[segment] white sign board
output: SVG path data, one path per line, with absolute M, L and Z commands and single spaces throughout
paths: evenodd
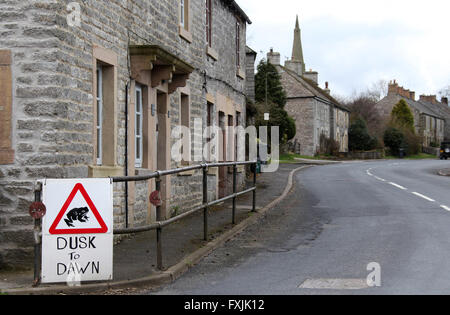
M 48 210 L 43 219 L 42 252 L 42 283 L 58 283 L 65 282 L 71 285 L 86 281 L 93 281 L 112 280 L 113 274 L 113 185 L 111 179 L 76 179 L 66 180 L 42 180 L 43 185 L 42 200 Z

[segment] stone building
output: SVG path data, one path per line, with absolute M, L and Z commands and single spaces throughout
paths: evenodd
M 303 52 L 299 22 L 297 17 L 294 35 L 292 58 L 286 61 L 283 67 L 280 62 L 280 54 L 271 50 L 267 56 L 267 60 L 276 67 L 281 77 L 281 83 L 287 95 L 287 102 L 285 109 L 296 122 L 297 132 L 293 142 L 300 145 L 300 154 L 309 156 L 313 156 L 320 150 L 320 139 L 322 135 L 330 139 L 337 141 L 339 145 L 340 152 L 348 152 L 348 144 L 349 110 L 332 97 L 327 82 L 325 89 L 319 88 L 318 77 L 318 72 L 310 70 L 306 71 Z
M 245 124 L 246 25 L 252 21 L 233 0 L 163 0 L 159 1 L 145 0 L 77 1 L 11 0 L 0 4 L 0 265 L 22 266 L 32 261 L 32 221 L 27 212 L 33 197 L 35 180 L 46 178 L 79 178 L 135 175 L 212 160 L 210 155 L 202 155 L 206 142 L 201 133 L 207 126 L 233 126 Z M 114 184 L 114 226 L 119 227 L 145 225 L 155 220 L 155 208 L 148 203 L 149 193 L 155 189 L 154 180 L 142 183 Z M 162 184 L 163 217 L 167 218 L 202 203 L 201 172 L 190 172 L 177 176 L 165 177 Z M 211 199 L 231 191 L 231 174 L 226 170 L 211 169 L 208 178 Z M 172 159 L 171 147 L 178 140 L 171 135 L 175 126 L 188 126 L 192 132 L 191 148 L 183 147 L 183 159 L 180 163 Z M 224 133 L 224 145 L 217 148 L 220 161 L 235 160 L 237 142 L 233 136 Z M 200 151 L 200 160 L 190 161 L 188 154 Z M 240 168 L 239 183 L 244 182 L 244 173 Z
M 376 104 L 376 109 L 380 112 L 382 117 L 386 120 L 390 119 L 392 111 L 395 105 L 402 99 L 406 101 L 414 115 L 415 129 L 417 134 L 423 138 L 423 146 L 428 147 L 432 144 L 440 144 L 446 136 L 448 140 L 450 130 L 446 123 L 450 118 L 450 110 L 448 106 L 448 101 L 444 98 L 442 103 L 438 102 L 435 95 L 429 96 L 421 95 L 417 101 L 416 98 L 416 93 L 399 86 L 395 80 L 388 84 L 388 95 Z
M 255 102 L 255 65 L 257 54 L 254 50 L 247 46 L 246 49 L 246 93 L 247 97 L 250 101 Z

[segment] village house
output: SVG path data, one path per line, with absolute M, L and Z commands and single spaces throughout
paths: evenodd
M 306 71 L 303 52 L 299 22 L 297 17 L 294 34 L 294 38 L 292 58 L 286 61 L 283 67 L 280 62 L 280 54 L 271 50 L 267 55 L 267 60 L 276 67 L 281 77 L 281 83 L 287 95 L 287 103 L 285 108 L 289 115 L 296 121 L 297 133 L 292 142 L 296 143 L 295 147 L 299 148 L 296 153 L 308 156 L 313 156 L 319 152 L 321 136 L 334 140 L 338 143 L 340 152 L 348 152 L 348 144 L 349 110 L 330 95 L 330 90 L 327 82 L 324 90 L 320 88 L 318 80 L 319 76 L 318 72 L 310 70 Z
M 79 178 L 136 175 L 208 161 L 213 157 L 206 156 L 200 161 L 189 160 L 189 154 L 199 148 L 202 152 L 206 141 L 198 131 L 210 126 L 227 127 L 245 125 L 246 85 L 246 26 L 252 21 L 233 0 L 175 0 L 47 1 L 15 0 L 0 3 L 0 260 L 0 266 L 22 266 L 32 261 L 33 223 L 27 212 L 33 197 L 35 181 L 44 178 Z M 144 183 L 114 184 L 114 226 L 119 228 L 145 225 L 156 220 L 155 208 L 148 202 L 150 192 L 156 188 L 152 180 Z M 162 182 L 163 218 L 168 218 L 202 203 L 202 177 L 199 171 L 165 177 Z M 209 199 L 223 196 L 232 190 L 232 176 L 226 168 L 208 170 Z M 192 132 L 191 148 L 183 147 L 183 161 L 172 160 L 171 146 L 178 140 L 170 135 L 175 126 L 187 126 Z M 238 143 L 233 136 L 224 133 L 224 145 L 217 148 L 218 161 L 235 161 Z M 243 185 L 245 172 L 239 167 L 238 184 Z
M 450 139 L 450 128 L 447 124 L 450 119 L 450 110 L 447 99 L 443 97 L 442 102 L 438 102 L 435 95 L 428 96 L 424 95 L 420 95 L 419 100 L 416 100 L 416 96 L 414 91 L 407 90 L 399 85 L 395 79 L 388 84 L 388 95 L 376 104 L 376 108 L 385 120 L 389 120 L 394 107 L 402 98 L 408 104 L 414 116 L 415 128 L 417 134 L 423 138 L 423 147 L 429 147 L 433 145 L 437 146 L 446 139 Z

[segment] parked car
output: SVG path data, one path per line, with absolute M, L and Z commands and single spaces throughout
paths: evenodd
M 450 158 L 450 142 L 444 142 L 441 144 L 440 155 L 440 159 L 443 160 L 443 159 L 448 160 L 446 159 Z

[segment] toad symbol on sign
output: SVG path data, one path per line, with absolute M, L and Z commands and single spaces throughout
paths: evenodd
M 76 208 L 69 211 L 67 215 L 67 219 L 64 219 L 68 227 L 76 227 L 73 225 L 74 221 L 78 221 L 83 223 L 88 222 L 89 218 L 86 214 L 90 211 L 89 210 L 86 206 L 85 208 Z

